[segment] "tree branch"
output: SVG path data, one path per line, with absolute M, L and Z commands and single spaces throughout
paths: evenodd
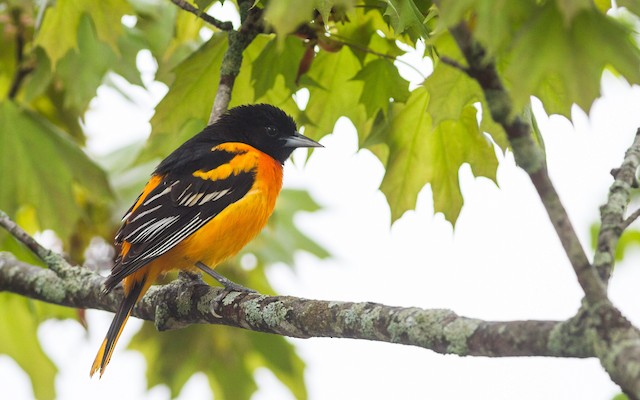
M 233 27 L 232 23 L 228 21 L 221 21 L 212 16 L 207 14 L 202 10 L 196 8 L 192 5 L 184 0 L 169 0 L 173 3 L 182 9 L 193 14 L 199 18 L 221 30 L 226 31 L 232 31 Z
M 466 356 L 508 357 L 513 356 L 594 357 L 593 346 L 574 333 L 580 329 L 574 322 L 544 321 L 524 321 L 494 322 L 462 317 L 449 310 L 394 307 L 373 303 L 358 303 L 311 300 L 287 296 L 270 296 L 233 292 L 227 295 L 218 305 L 216 311 L 222 318 L 217 318 L 211 311 L 212 302 L 222 289 L 209 286 L 198 280 L 178 279 L 168 285 L 152 287 L 134 310 L 133 315 L 155 323 L 159 330 L 182 328 L 190 324 L 219 324 L 299 338 L 324 337 L 363 339 L 422 347 L 439 353 Z M 122 290 L 120 286 L 106 296 L 102 292 L 104 278 L 81 267 L 65 266 L 60 270 L 64 278 L 50 270 L 30 265 L 16 259 L 8 253 L 0 253 L 0 291 L 8 291 L 28 297 L 64 306 L 115 311 L 122 298 Z
M 462 23 L 449 29 L 468 63 L 467 73 L 480 84 L 483 91 L 493 119 L 502 126 L 506 133 L 518 165 L 527 172 L 542 201 L 552 224 L 561 242 L 588 301 L 592 304 L 607 300 L 606 289 L 595 270 L 589 261 L 548 174 L 545 157 L 541 148 L 537 146 L 531 135 L 531 126 L 519 116 L 513 116 L 512 101 L 499 76 L 493 60 L 486 53 L 480 44 L 476 42 L 466 24 Z
M 601 218 L 601 226 L 598 236 L 597 247 L 594 259 L 594 264 L 603 282 L 607 283 L 611 275 L 615 260 L 615 253 L 618 241 L 623 232 L 640 214 L 640 209 L 633 213 L 628 219 L 624 221 L 624 216 L 631 197 L 631 188 L 637 185 L 636 174 L 640 161 L 640 130 L 639 128 L 632 144 L 626 152 L 621 168 L 614 170 L 614 181 L 610 188 L 607 202 L 600 208 Z
M 228 34 L 228 47 L 224 55 L 220 71 L 220 79 L 209 120 L 209 125 L 213 123 L 227 110 L 236 77 L 239 73 L 243 58 L 243 52 L 253 40 L 263 29 L 261 20 L 262 10 L 256 7 L 252 7 L 253 2 L 245 0 L 238 2 L 242 24 L 238 31 L 231 30 Z

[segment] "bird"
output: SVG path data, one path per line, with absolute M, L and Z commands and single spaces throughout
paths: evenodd
M 221 277 L 212 270 L 224 260 L 236 254 L 263 229 L 274 209 L 277 197 L 282 187 L 283 165 L 296 148 L 324 147 L 317 142 L 299 133 L 293 119 L 278 107 L 266 104 L 241 105 L 228 110 L 216 121 L 185 142 L 158 164 L 136 201 L 125 214 L 114 239 L 117 255 L 109 276 L 105 279 L 103 292 L 107 294 L 122 282 L 124 295 L 90 370 L 90 377 L 98 370 L 102 376 L 110 360 L 119 337 L 133 309 L 157 277 L 171 270 L 195 271 L 199 269 L 217 278 Z

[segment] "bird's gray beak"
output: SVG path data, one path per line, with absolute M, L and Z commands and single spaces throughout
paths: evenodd
M 287 137 L 284 141 L 284 146 L 287 147 L 297 148 L 302 147 L 325 147 L 317 142 L 308 138 L 297 132 L 293 136 Z

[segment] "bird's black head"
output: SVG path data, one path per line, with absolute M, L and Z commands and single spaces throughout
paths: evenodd
M 294 120 L 283 111 L 275 106 L 263 104 L 239 106 L 231 109 L 221 116 L 209 129 L 226 141 L 236 141 L 248 144 L 265 153 L 282 163 L 284 163 L 294 150 L 299 147 L 323 147 L 320 144 L 298 133 Z

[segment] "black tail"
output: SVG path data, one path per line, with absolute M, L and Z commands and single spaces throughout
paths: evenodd
M 126 295 L 123 301 L 117 311 L 104 340 L 94 360 L 90 373 L 91 377 L 99 369 L 101 377 L 109 362 L 115 346 L 132 311 L 139 298 L 142 296 L 145 286 L 146 279 L 134 283 L 130 290 Z

